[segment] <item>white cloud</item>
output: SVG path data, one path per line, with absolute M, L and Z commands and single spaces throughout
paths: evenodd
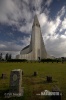
M 0 41 L 0 51 L 18 51 L 22 48 L 20 44 L 19 46 L 16 41 L 6 42 L 8 41 L 2 42 L 4 41 Z
M 1 48 L 5 48 L 7 47 L 3 44 L 0 44 L 0 50 Z
M 24 47 L 25 46 L 26 46 L 30 44 L 30 41 L 31 37 L 30 36 L 28 37 L 23 36 L 25 37 L 19 39 L 21 43 L 22 42 Z
M 1 53 L 5 56 L 6 53 L 12 54 L 12 58 L 15 58 L 15 55 L 19 54 L 19 52 L 22 48 L 22 46 L 17 44 L 17 42 L 15 41 L 10 42 L 4 41 L 6 42 L 0 41 L 0 53 Z
M 22 32 L 27 33 L 31 34 L 30 33 L 32 28 L 32 23 L 28 23 L 25 25 L 21 26 L 19 30 Z
M 60 11 L 59 10 L 57 16 L 58 16 L 62 17 L 66 12 L 66 7 L 64 5 Z
M 66 20 L 65 17 L 63 21 L 62 21 L 61 17 L 64 16 L 65 12 L 66 13 L 65 7 L 61 7 L 63 8 L 59 11 L 60 13 L 59 12 L 54 20 L 48 20 L 48 17 L 45 15 L 44 17 L 43 15 L 41 19 L 39 18 L 41 26 L 42 26 L 41 29 L 42 29 L 43 37 L 47 51 L 48 53 L 55 56 L 56 57 L 66 56 L 66 51 L 65 47 L 66 49 L 66 34 L 65 33 L 63 33 L 60 35 L 60 31 L 61 33 L 65 28 L 66 30 L 66 22 L 65 24 Z M 63 28 L 61 28 L 62 25 Z M 57 32 L 58 29 L 59 32 Z M 63 34 L 64 34 L 65 34 L 64 36 Z
M 66 30 L 64 34 L 66 35 Z
M 47 16 L 45 14 L 41 14 L 39 18 L 40 24 L 41 24 L 42 32 L 45 36 L 46 34 L 49 35 L 47 34 L 54 35 L 58 28 L 61 22 L 60 17 L 58 15 L 54 21 L 52 20 L 49 21 Z
M 42 28 L 46 23 L 48 19 L 45 13 L 41 13 L 39 16 L 39 21 Z
M 52 0 L 47 0 L 45 5 L 47 5 L 49 7 L 52 2 Z
M 19 11 L 18 6 L 12 1 L 14 0 L 2 0 L 1 4 L 0 5 L 0 22 L 6 23 L 10 23 L 12 21 L 17 21 L 19 18 Z M 18 13 L 18 14 L 17 15 L 17 13 Z
M 5 56 L 6 53 L 12 54 L 12 56 L 14 59 L 16 55 L 21 53 L 19 52 L 26 46 L 30 44 L 30 40 L 31 36 L 27 37 L 25 35 L 22 39 L 21 37 L 17 39 L 19 40 L 15 41 L 15 40 L 10 42 L 4 41 L 6 42 L 0 41 L 0 53 L 1 53 Z M 23 45 L 19 45 L 17 41 L 18 41 Z
M 66 57 L 66 48 L 65 50 L 66 46 L 66 40 L 65 36 L 60 35 L 62 36 L 58 35 L 57 36 L 53 36 L 48 38 L 45 43 L 45 45 L 46 49 L 49 54 L 54 56 L 57 57 L 62 57 L 62 56 Z
M 3 23 L 8 23 L 9 25 L 12 24 L 16 24 L 14 25 L 19 24 L 19 21 L 24 18 L 27 20 L 30 18 L 30 13 L 27 6 L 22 2 L 17 0 L 12 1 L 14 0 L 2 0 L 1 4 L 0 5 L 0 22 Z M 23 10 L 22 8 L 23 6 Z M 25 14 L 26 14 L 26 15 L 25 16 Z M 28 16 L 27 17 L 27 15 L 28 15 Z
M 66 35 L 61 35 L 60 37 L 64 39 L 66 39 Z
M 64 20 L 62 22 L 62 29 L 66 29 L 66 18 L 64 18 Z

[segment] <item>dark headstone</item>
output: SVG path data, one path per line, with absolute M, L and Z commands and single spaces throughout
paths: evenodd
M 1 78 L 3 79 L 7 78 L 5 73 L 2 73 Z
M 52 93 L 56 95 L 52 95 L 51 97 L 51 100 L 61 100 L 62 93 L 61 93 L 60 89 L 56 86 L 55 85 L 52 89 Z
M 52 82 L 52 77 L 50 76 L 45 77 L 47 78 L 47 82 Z
M 38 72 L 34 72 L 34 76 L 37 76 L 38 74 Z

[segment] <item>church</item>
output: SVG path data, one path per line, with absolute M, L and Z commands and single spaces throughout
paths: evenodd
M 32 60 L 36 60 L 47 59 L 48 57 L 48 55 L 46 51 L 43 39 L 41 32 L 41 30 L 40 25 L 38 20 L 37 15 L 35 15 L 34 20 L 32 27 L 32 31 L 30 44 L 22 49 L 20 52 L 20 54 L 16 56 L 16 59 L 23 59 Z

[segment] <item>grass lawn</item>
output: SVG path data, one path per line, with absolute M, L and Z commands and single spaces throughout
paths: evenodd
M 63 63 L 59 62 L 61 63 L 45 63 L 47 62 L 43 63 L 33 62 L 32 63 L 30 62 L 26 63 L 28 62 L 23 62 L 21 63 L 0 63 L 0 77 L 2 73 L 6 73 L 7 77 L 7 79 L 0 79 L 0 100 L 4 100 L 3 96 L 3 92 L 5 92 L 8 88 L 9 90 L 9 86 L 10 74 L 11 70 L 16 69 L 21 69 L 25 72 L 24 73 L 22 81 L 22 87 L 24 87 L 24 96 L 21 98 L 12 98 L 8 100 L 51 100 L 49 96 L 38 96 L 35 94 L 40 93 L 45 90 L 47 90 L 52 91 L 52 87 L 55 85 L 57 85 L 59 87 L 63 94 L 62 96 L 62 100 L 66 100 L 66 63 L 61 64 Z M 53 82 L 51 83 L 47 83 L 46 80 L 46 76 L 48 75 L 52 76 Z M 38 72 L 38 76 L 34 77 L 33 75 L 34 71 L 37 71 Z

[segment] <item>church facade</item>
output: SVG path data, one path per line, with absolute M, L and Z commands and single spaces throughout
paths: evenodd
M 36 15 L 35 15 L 33 24 L 32 28 L 32 32 L 31 37 L 30 45 L 27 46 L 21 50 L 19 55 L 16 56 L 16 59 L 21 59 L 34 60 L 46 59 L 48 57 L 45 47 L 42 36 L 41 31 L 40 25 L 38 19 Z

